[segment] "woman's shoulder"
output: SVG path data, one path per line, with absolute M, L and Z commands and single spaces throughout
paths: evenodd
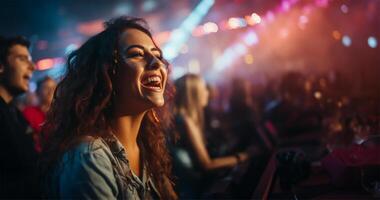
M 117 188 L 110 151 L 106 145 L 102 138 L 87 137 L 83 140 L 79 141 L 64 153 L 61 161 L 53 173 L 53 179 L 57 185 L 58 189 L 57 195 L 63 198 L 71 198 L 73 197 L 81 199 L 83 197 L 92 197 L 92 199 L 113 199 L 118 190 Z
M 95 155 L 104 157 L 108 157 L 112 154 L 109 149 L 109 148 L 103 139 L 100 137 L 85 136 L 71 145 L 69 149 L 63 154 L 63 161 L 65 161 L 71 158 L 75 158 L 92 157 L 95 153 Z

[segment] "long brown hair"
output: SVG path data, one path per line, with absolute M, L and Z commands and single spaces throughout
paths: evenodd
M 43 128 L 43 133 L 48 138 L 43 146 L 42 175 L 47 176 L 57 163 L 65 152 L 74 144 L 86 136 L 99 137 L 106 137 L 110 135 L 110 131 L 109 121 L 112 114 L 112 110 L 110 104 L 112 104 L 113 83 L 114 73 L 117 65 L 119 42 L 121 33 L 127 29 L 134 28 L 142 31 L 152 38 L 151 34 L 144 19 L 127 17 L 123 16 L 109 21 L 105 25 L 105 30 L 89 39 L 78 49 L 70 54 L 67 61 L 67 70 L 61 82 L 58 84 L 50 110 L 47 115 L 47 120 Z M 138 138 L 146 152 L 145 158 L 147 162 L 147 168 L 159 190 L 160 194 L 163 199 L 172 199 L 174 193 L 171 180 L 171 163 L 166 144 L 166 137 L 164 133 L 165 126 L 170 118 L 166 105 L 163 107 L 155 109 L 157 116 L 153 116 L 152 112 L 148 112 L 143 119 Z M 173 90 L 169 83 L 166 88 L 165 96 L 167 102 L 172 96 Z M 157 117 L 161 121 L 157 124 Z
M 176 90 L 175 101 L 174 114 L 180 114 L 189 116 L 198 126 L 202 131 L 204 123 L 204 115 L 203 108 L 201 104 L 200 99 L 199 84 L 203 80 L 199 75 L 193 74 L 187 74 L 176 80 L 175 84 Z

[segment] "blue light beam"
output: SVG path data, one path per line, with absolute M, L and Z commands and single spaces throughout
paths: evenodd
M 208 12 L 214 3 L 214 0 L 202 0 L 196 7 L 193 11 L 182 23 L 179 28 L 173 31 L 169 39 L 168 43 L 164 46 L 163 51 L 165 58 L 169 61 L 171 61 L 178 56 L 180 50 L 184 43 L 187 41 L 195 27 L 200 23 L 203 18 Z

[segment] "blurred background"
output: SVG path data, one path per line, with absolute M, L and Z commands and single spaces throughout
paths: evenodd
M 82 44 L 86 39 L 102 30 L 104 20 L 121 15 L 131 15 L 145 18 L 149 23 L 157 41 L 164 50 L 165 56 L 170 60 L 173 67 L 172 77 L 176 78 L 189 71 L 202 74 L 211 82 L 224 81 L 235 75 L 248 77 L 255 84 L 265 84 L 270 80 L 288 71 L 297 71 L 308 74 L 325 73 L 330 80 L 343 76 L 348 76 L 352 87 L 346 87 L 358 93 L 368 95 L 380 91 L 377 77 L 380 73 L 378 41 L 380 32 L 379 2 L 375 0 L 275 0 L 186 0 L 180 1 L 158 0 L 114 0 L 110 1 L 96 0 L 91 1 L 79 0 L 54 1 L 42 0 L 20 0 L 16 1 L 4 0 L 0 9 L 1 36 L 23 35 L 32 40 L 32 54 L 39 71 L 34 78 L 38 79 L 40 73 L 47 73 L 55 77 L 59 76 L 59 69 L 62 65 L 67 54 Z
M 380 0 L 183 0 L 179 1 L 161 0 L 62 0 L 58 1 L 38 0 L 1 1 L 0 14 L 0 36 L 24 35 L 32 41 L 31 52 L 37 68 L 31 82 L 31 95 L 35 90 L 37 81 L 49 76 L 57 80 L 63 75 L 66 56 L 90 37 L 102 31 L 104 21 L 120 15 L 129 15 L 145 18 L 153 31 L 155 40 L 163 50 L 164 56 L 171 62 L 171 78 L 175 80 L 185 74 L 190 73 L 199 74 L 207 81 L 209 92 L 209 104 L 205 111 L 205 132 L 210 155 L 217 156 L 241 150 L 254 144 L 260 147 L 265 159 L 259 161 L 261 165 L 247 168 L 257 170 L 258 174 L 251 174 L 255 179 L 254 186 L 250 187 L 246 197 L 261 191 L 266 183 L 261 180 L 269 179 L 264 172 L 271 169 L 272 153 L 285 148 L 293 147 L 300 148 L 312 165 L 320 165 L 324 157 L 338 148 L 346 149 L 339 155 L 342 160 L 356 152 L 352 147 L 363 143 L 369 138 L 380 134 Z M 331 188 L 328 184 L 323 190 L 299 189 L 311 197 L 317 192 L 326 191 Z M 341 186 L 348 174 L 329 179 L 335 181 L 336 185 Z M 331 177 L 340 170 L 331 170 L 330 162 L 326 161 L 323 168 L 329 172 Z M 354 161 L 350 160 L 341 166 L 359 166 Z M 281 154 L 277 160 L 281 164 Z M 241 114 L 248 110 L 247 116 Z M 237 195 L 239 188 L 234 188 Z M 247 169 L 239 171 L 247 173 Z M 380 155 L 372 152 L 371 155 Z

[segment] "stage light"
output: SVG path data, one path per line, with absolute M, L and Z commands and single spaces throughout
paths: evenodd
M 320 91 L 316 91 L 314 94 L 314 97 L 319 100 L 322 98 L 322 93 Z
M 203 29 L 205 33 L 214 33 L 218 31 L 218 25 L 216 23 L 210 22 L 208 22 L 203 25 Z
M 164 46 L 163 51 L 166 56 L 167 61 L 172 61 L 179 53 L 180 49 L 182 46 L 188 39 L 193 32 L 193 31 L 196 27 L 201 21 L 215 2 L 214 0 L 202 0 L 191 13 L 182 23 L 179 28 L 172 32 L 168 43 Z
M 257 24 L 261 23 L 261 17 L 256 13 L 252 13 L 251 17 L 255 23 L 256 24 Z
M 341 38 L 341 33 L 339 31 L 335 30 L 332 32 L 332 34 L 333 38 L 337 40 L 340 40 Z
M 239 22 L 237 18 L 229 18 L 228 20 L 228 24 L 229 28 L 234 29 L 239 27 Z
M 350 37 L 346 35 L 345 34 L 342 38 L 342 44 L 347 47 L 349 47 L 351 45 L 352 41 Z
M 229 18 L 228 21 L 228 25 L 230 29 L 234 29 L 244 27 L 248 24 L 247 23 L 244 19 L 240 18 Z
M 256 23 L 252 18 L 250 15 L 246 15 L 244 18 L 248 25 L 252 26 L 256 24 Z
M 244 34 L 243 37 L 239 37 L 239 39 L 233 43 L 229 47 L 224 49 L 223 53 L 216 56 L 212 69 L 205 76 L 210 80 L 216 80 L 220 78 L 219 73 L 231 67 L 235 67 L 233 65 L 236 60 L 240 58 L 240 62 L 249 60 L 249 56 L 246 56 L 244 52 L 248 50 L 250 44 L 255 43 L 248 37 L 244 37 Z M 268 24 L 272 22 L 276 19 L 276 15 L 288 11 L 299 2 L 302 2 L 301 5 L 297 5 L 297 9 L 301 11 L 301 15 L 298 20 L 300 28 L 304 28 L 305 25 L 310 22 L 310 18 L 308 16 L 316 9 L 316 5 L 320 7 L 328 6 L 330 0 L 311 0 L 307 4 L 302 1 L 298 0 L 281 0 L 280 5 L 275 7 L 272 11 L 267 11 L 260 22 L 263 23 Z M 220 29 L 224 31 L 225 30 L 240 28 L 239 20 L 238 16 L 233 18 L 229 18 L 226 22 L 225 20 L 218 24 Z M 350 46 L 352 42 L 350 37 L 346 36 L 345 35 L 344 39 L 339 31 L 333 31 L 331 36 L 338 40 L 342 40 L 343 45 Z M 292 28 L 284 26 L 278 29 L 277 30 L 278 37 L 284 39 L 288 37 Z M 254 25 L 255 24 L 252 18 L 255 14 L 251 14 L 251 16 L 245 15 L 243 20 L 250 25 Z M 321 98 L 323 93 L 317 92 L 316 94 L 317 98 Z M 264 28 L 267 26 L 260 26 L 256 28 Z M 247 32 L 255 28 L 253 27 L 249 28 Z
M 54 64 L 54 60 L 51 58 L 47 58 L 45 59 L 44 59 L 37 61 L 36 66 L 37 66 L 37 70 L 46 70 L 52 68 Z
M 214 64 L 213 69 L 217 72 L 223 71 L 223 70 L 232 65 L 235 60 L 243 55 L 247 52 L 247 48 L 244 44 L 240 43 L 235 43 L 234 45 L 226 49 L 222 55 L 217 58 Z
M 375 37 L 371 36 L 368 38 L 368 45 L 372 48 L 376 48 L 377 46 L 377 41 Z
M 344 4 L 343 3 L 340 7 L 340 9 L 343 13 L 347 14 L 349 10 L 348 6 Z

